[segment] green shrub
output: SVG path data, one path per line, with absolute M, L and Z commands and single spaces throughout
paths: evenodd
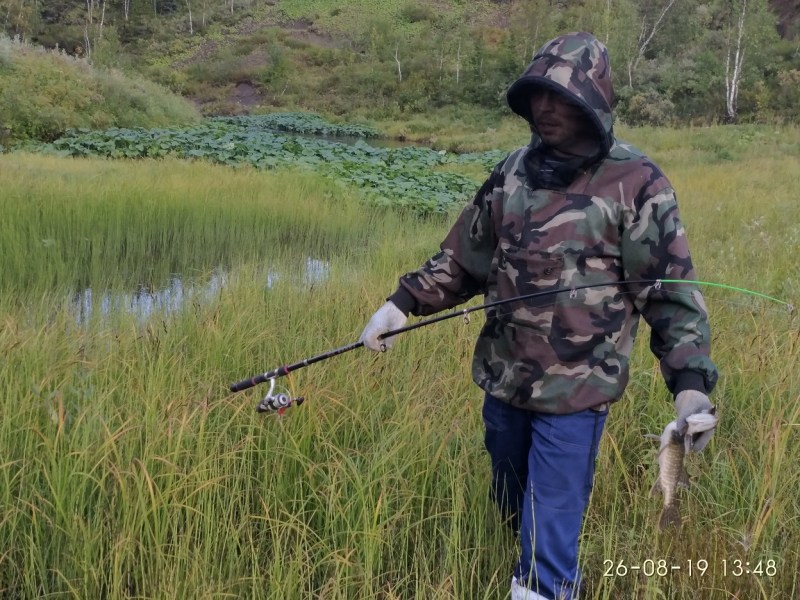
M 302 40 L 290 37 L 287 37 L 283 42 L 285 46 L 291 49 L 305 49 L 311 46 L 309 43 Z
M 188 75 L 185 71 L 178 70 L 166 65 L 154 65 L 147 68 L 144 73 L 148 79 L 165 87 L 177 94 L 186 94 L 190 83 Z
M 800 70 L 789 70 L 778 74 L 780 86 L 780 93 L 778 99 L 786 113 L 795 115 L 795 119 L 800 112 Z
M 223 99 L 202 105 L 202 111 L 205 116 L 235 116 L 247 114 L 247 109 L 236 103 Z
M 193 99 L 203 104 L 211 103 L 221 101 L 227 98 L 230 94 L 234 86 L 231 84 L 219 87 L 200 83 L 196 83 L 186 88 Z
M 241 43 L 247 42 L 256 46 L 275 43 L 278 39 L 280 31 L 274 28 L 263 28 L 241 40 Z
M 436 14 L 434 10 L 427 6 L 424 6 L 416 2 L 410 2 L 403 7 L 400 12 L 400 16 L 405 22 L 414 23 L 425 21 L 436 21 Z
M 216 60 L 201 61 L 193 64 L 185 69 L 186 73 L 191 80 L 217 86 L 222 86 L 229 84 L 252 79 L 255 75 L 256 67 L 248 64 L 244 57 L 235 55 L 228 51 L 219 53 Z
M 318 46 L 310 46 L 303 55 L 308 64 L 317 67 L 334 67 L 352 62 L 353 54 L 345 51 Z
M 245 56 L 250 54 L 257 48 L 258 44 L 249 38 L 237 39 L 233 46 L 233 53 L 238 56 Z
M 86 61 L 0 36 L 0 121 L 12 140 L 38 139 L 51 140 L 60 136 L 66 129 L 83 127 L 98 128 L 143 126 L 148 128 L 170 125 L 188 124 L 199 120 L 200 115 L 189 103 L 156 84 L 141 79 L 129 78 L 117 71 L 92 68 Z
M 676 123 L 675 107 L 671 100 L 665 97 L 656 90 L 650 89 L 632 95 L 627 102 L 621 104 L 619 114 L 628 125 L 635 126 L 647 125 L 660 126 L 670 126 Z

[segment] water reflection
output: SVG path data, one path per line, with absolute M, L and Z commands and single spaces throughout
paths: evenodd
M 95 293 L 90 287 L 72 296 L 72 305 L 76 313 L 77 325 L 86 325 L 91 319 L 95 310 L 99 310 L 101 315 L 105 317 L 114 312 L 123 312 L 133 315 L 140 321 L 144 321 L 154 314 L 159 313 L 166 314 L 178 311 L 193 301 L 208 302 L 220 294 L 230 281 L 230 272 L 222 269 L 216 269 L 209 278 L 201 281 L 179 276 L 171 278 L 165 287 L 153 291 L 141 285 L 136 291 L 124 293 L 106 290 Z M 330 276 L 330 263 L 307 256 L 301 283 L 308 284 L 324 281 Z M 272 267 L 267 270 L 266 279 L 267 288 L 272 288 L 281 277 L 280 272 Z

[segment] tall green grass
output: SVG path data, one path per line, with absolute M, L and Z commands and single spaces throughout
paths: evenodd
M 299 259 L 308 256 L 323 260 L 347 247 L 362 248 L 385 226 L 380 212 L 365 212 L 363 206 L 331 182 L 301 173 L 284 173 L 266 178 L 250 168 L 231 169 L 206 163 L 190 164 L 176 160 L 152 161 L 137 165 L 108 161 L 69 161 L 11 154 L 2 159 L 0 209 L 4 216 L 0 229 L 0 253 L 3 257 L 0 289 L 39 292 L 57 287 L 79 288 L 93 285 L 123 287 L 139 284 L 156 289 L 175 274 L 196 275 L 217 267 L 229 268 L 242 263 L 258 261 L 267 265 L 290 252 Z
M 447 322 L 407 334 L 385 356 L 356 351 L 310 367 L 280 381 L 308 401 L 278 419 L 255 414 L 260 391 L 228 394 L 229 382 L 353 341 L 401 275 L 434 253 L 449 224 L 440 218 L 421 221 L 399 213 L 367 211 L 356 199 L 320 178 L 178 163 L 123 162 L 4 156 L 1 170 L 3 269 L 0 302 L 0 598 L 383 598 L 484 599 L 505 597 L 518 548 L 488 499 L 489 461 L 482 447 L 481 394 L 468 378 L 472 348 L 480 323 Z M 658 534 L 659 500 L 646 497 L 655 476 L 655 448 L 641 434 L 659 431 L 674 415 L 644 332 L 636 343 L 629 390 L 611 410 L 581 544 L 587 598 L 763 598 L 773 600 L 796 597 L 800 564 L 800 427 L 800 329 L 781 307 L 720 290 L 707 290 L 715 358 L 722 375 L 714 395 L 723 419 L 709 448 L 689 461 L 695 487 L 682 495 L 683 530 Z M 761 291 L 799 303 L 797 162 L 775 156 L 748 164 L 685 165 L 672 171 L 699 277 Z M 79 325 L 67 294 L 82 285 L 122 289 L 147 273 L 208 272 L 218 260 L 230 266 L 228 284 L 214 296 L 144 321 L 122 311 L 98 312 Z M 708 560 L 706 575 L 626 576 L 603 577 L 606 559 L 630 565 L 649 560 Z M 775 576 L 731 575 L 736 560 L 776 560 Z M 302 281 L 305 256 L 331 261 L 326 281 Z M 268 288 L 268 264 L 285 274 Z M 82 237 L 102 248 L 89 256 Z

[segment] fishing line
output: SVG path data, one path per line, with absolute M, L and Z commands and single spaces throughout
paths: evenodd
M 790 320 L 794 318 L 795 312 L 786 308 L 773 307 L 766 302 L 759 304 L 755 304 L 731 300 L 727 300 L 715 297 L 710 301 L 708 296 L 704 296 L 707 306 L 709 314 L 712 312 L 712 308 L 716 308 L 719 305 L 725 305 L 726 307 L 749 313 L 757 312 L 761 314 L 765 314 L 788 317 Z M 689 293 L 669 290 L 669 294 L 692 297 Z
M 737 312 L 754 313 L 771 316 L 785 316 L 791 321 L 796 313 L 788 311 L 786 307 L 773 307 L 763 300 L 754 300 L 760 304 L 714 298 L 710 300 L 708 296 L 704 295 L 707 311 L 710 317 L 719 305 L 723 305 L 728 308 Z M 604 299 L 602 304 L 597 305 L 600 313 L 604 304 L 613 304 L 619 296 L 625 296 L 635 303 L 636 298 L 640 296 L 642 292 L 626 291 L 618 291 L 612 297 L 611 293 Z M 551 305 L 544 305 L 531 308 L 545 309 L 557 306 L 564 306 L 575 299 L 563 298 L 558 299 Z M 680 296 L 690 299 L 696 298 L 691 293 L 662 289 L 660 291 L 669 295 Z M 513 310 L 503 307 L 498 307 L 497 311 L 487 316 L 487 319 L 511 314 Z
M 786 307 L 773 307 L 771 303 L 766 301 L 753 299 L 753 302 L 758 302 L 758 304 L 732 300 L 727 300 L 715 297 L 711 301 L 707 295 L 703 295 L 709 315 L 720 305 L 742 312 L 753 313 L 757 313 L 772 316 L 783 316 L 792 321 L 796 313 L 788 310 Z M 690 293 L 673 290 L 667 290 L 662 288 L 660 291 L 670 295 L 681 296 L 692 299 L 695 297 Z M 642 292 L 626 291 L 620 291 L 615 294 L 619 296 L 635 297 L 639 296 Z M 567 303 L 570 299 L 558 299 L 555 304 L 560 305 Z
M 732 290 L 767 299 L 785 305 L 788 309 L 791 314 L 794 308 L 792 305 L 782 300 L 757 292 L 746 289 L 714 282 L 678 280 L 661 279 L 661 283 L 691 283 Z

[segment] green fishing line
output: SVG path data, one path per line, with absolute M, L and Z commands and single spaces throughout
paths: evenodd
M 718 287 L 737 291 L 746 293 L 774 301 L 784 305 L 787 307 L 790 313 L 794 310 L 793 305 L 782 300 L 757 292 L 742 288 L 719 283 L 711 282 L 688 280 L 681 280 L 661 279 L 660 281 L 664 283 L 688 283 L 704 285 Z

